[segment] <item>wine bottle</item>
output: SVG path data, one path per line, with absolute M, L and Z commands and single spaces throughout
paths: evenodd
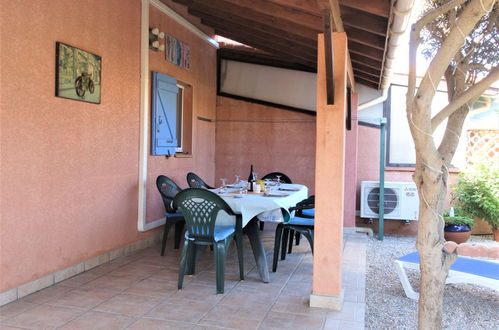
M 253 190 L 254 174 L 253 169 L 253 165 L 251 165 L 250 172 L 248 179 L 248 185 L 249 183 L 248 191 L 252 192 Z

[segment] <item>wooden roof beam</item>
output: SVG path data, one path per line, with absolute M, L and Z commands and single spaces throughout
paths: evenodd
M 287 48 L 268 41 L 256 38 L 254 36 L 240 33 L 237 34 L 229 29 L 223 26 L 217 25 L 215 28 L 215 32 L 220 35 L 240 42 L 252 47 L 274 54 L 287 58 L 301 64 L 305 65 L 309 67 L 316 67 L 316 59 L 308 56 L 304 56 L 295 54 L 293 50 Z M 216 22 L 206 22 L 210 25 Z
M 246 18 L 252 21 L 261 22 L 265 22 L 266 25 L 279 27 L 279 29 L 287 31 L 292 34 L 311 39 L 316 40 L 317 35 L 322 29 L 313 29 L 299 24 L 299 22 L 294 22 L 287 19 L 283 19 L 277 16 L 274 16 L 275 13 L 271 12 L 264 13 L 251 8 L 239 6 L 225 0 L 212 0 L 208 1 L 190 0 L 174 0 L 174 1 L 188 6 L 189 8 L 202 10 L 202 6 L 208 7 L 220 12 L 220 17 L 226 15 L 233 15 Z
M 317 44 L 316 40 L 302 37 L 291 33 L 278 27 L 268 25 L 258 21 L 254 21 L 247 18 L 228 13 L 227 15 L 221 15 L 222 12 L 202 5 L 189 8 L 188 12 L 193 15 L 212 20 L 218 20 L 232 26 L 238 26 L 242 29 L 253 32 L 256 34 L 270 34 L 276 37 L 284 39 L 291 42 L 299 44 L 304 47 L 308 48 L 312 51 L 316 52 Z
M 360 30 L 349 26 L 345 26 L 345 30 L 347 34 L 349 40 L 368 46 L 384 51 L 385 45 L 385 41 L 386 43 L 385 37 L 370 33 L 370 32 Z
M 371 76 L 371 75 L 360 72 L 354 69 L 355 76 L 363 79 L 364 80 L 369 81 L 371 82 L 379 85 L 379 82 L 380 78 L 378 77 Z
M 350 52 L 353 53 L 369 58 L 373 59 L 381 63 L 381 62 L 383 58 L 384 52 L 381 50 L 364 45 L 351 40 L 349 40 L 348 43 Z
M 359 63 L 365 66 L 367 66 L 374 69 L 381 70 L 382 66 L 382 64 L 381 60 L 368 58 L 362 55 L 354 53 L 350 54 L 353 65 L 354 64 L 359 64 Z
M 367 66 L 362 63 L 352 62 L 353 64 L 353 69 L 356 70 L 357 70 L 374 75 L 379 77 L 380 75 L 381 77 L 381 69 L 379 68 L 374 68 Z
M 271 35 L 262 33 L 256 34 L 252 31 L 248 30 L 243 27 L 227 23 L 215 18 L 202 17 L 202 22 L 207 25 L 212 27 L 216 30 L 232 36 L 231 39 L 238 41 L 243 38 L 246 40 L 254 39 L 251 44 L 244 42 L 243 43 L 247 45 L 262 49 L 260 47 L 252 46 L 257 44 L 259 45 L 267 43 L 273 49 L 278 49 L 287 53 L 291 56 L 293 56 L 312 62 L 316 60 L 316 50 L 305 48 L 295 43 L 275 37 Z
M 385 38 L 387 33 L 388 23 L 388 19 L 378 16 L 369 14 L 369 13 L 353 8 L 347 7 L 340 4 L 341 16 L 346 30 L 347 26 L 371 33 L 376 34 Z
M 378 89 L 378 83 L 374 83 L 370 81 L 362 79 L 361 77 L 356 77 L 356 82 L 366 86 L 374 89 Z
M 204 0 L 196 0 L 194 1 L 211 2 L 215 3 L 219 1 L 222 3 L 225 2 L 266 14 L 270 13 L 275 17 L 292 22 L 296 24 L 305 26 L 318 32 L 322 30 L 321 17 L 320 12 L 312 13 L 298 10 L 291 6 L 277 3 L 266 0 L 213 0 L 208 1 Z
M 267 0 L 267 1 L 280 4 L 281 5 L 312 14 L 319 15 L 320 17 L 320 10 L 317 4 L 316 0 Z
M 389 17 L 390 11 L 391 1 L 379 1 L 353 0 L 341 0 L 341 5 L 347 7 L 353 8 L 362 11 L 367 12 L 371 14 L 387 18 Z

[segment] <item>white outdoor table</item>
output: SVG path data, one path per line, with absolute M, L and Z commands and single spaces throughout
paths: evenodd
M 267 197 L 262 194 L 257 194 L 249 193 L 240 198 L 229 189 L 227 193 L 218 195 L 223 198 L 236 214 L 242 214 L 242 226 L 247 234 L 250 242 L 262 282 L 270 283 L 270 278 L 265 250 L 260 236 L 257 216 L 276 210 L 285 210 L 284 214 L 287 214 L 289 208 L 308 197 L 308 189 L 306 186 L 297 184 L 282 184 L 281 188 L 295 188 L 299 191 L 280 191 L 276 190 L 276 192 L 289 194 L 284 197 Z M 217 223 L 226 221 L 220 218 Z M 274 221 L 280 221 L 274 217 Z

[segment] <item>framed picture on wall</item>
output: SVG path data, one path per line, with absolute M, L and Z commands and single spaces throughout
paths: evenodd
M 56 69 L 55 82 L 56 86 L 55 90 L 56 96 L 76 100 L 99 104 L 101 100 L 101 57 L 99 56 L 61 42 L 56 42 Z

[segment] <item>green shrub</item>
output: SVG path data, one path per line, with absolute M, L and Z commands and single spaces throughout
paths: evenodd
M 459 174 L 458 181 L 453 187 L 454 193 L 454 198 L 463 215 L 473 218 L 479 218 L 489 223 L 494 229 L 499 229 L 499 170 L 481 166 L 472 172 Z
M 475 226 L 475 221 L 471 218 L 463 216 L 456 216 L 452 217 L 448 216 L 444 216 L 445 224 L 446 225 L 466 225 L 472 228 Z

